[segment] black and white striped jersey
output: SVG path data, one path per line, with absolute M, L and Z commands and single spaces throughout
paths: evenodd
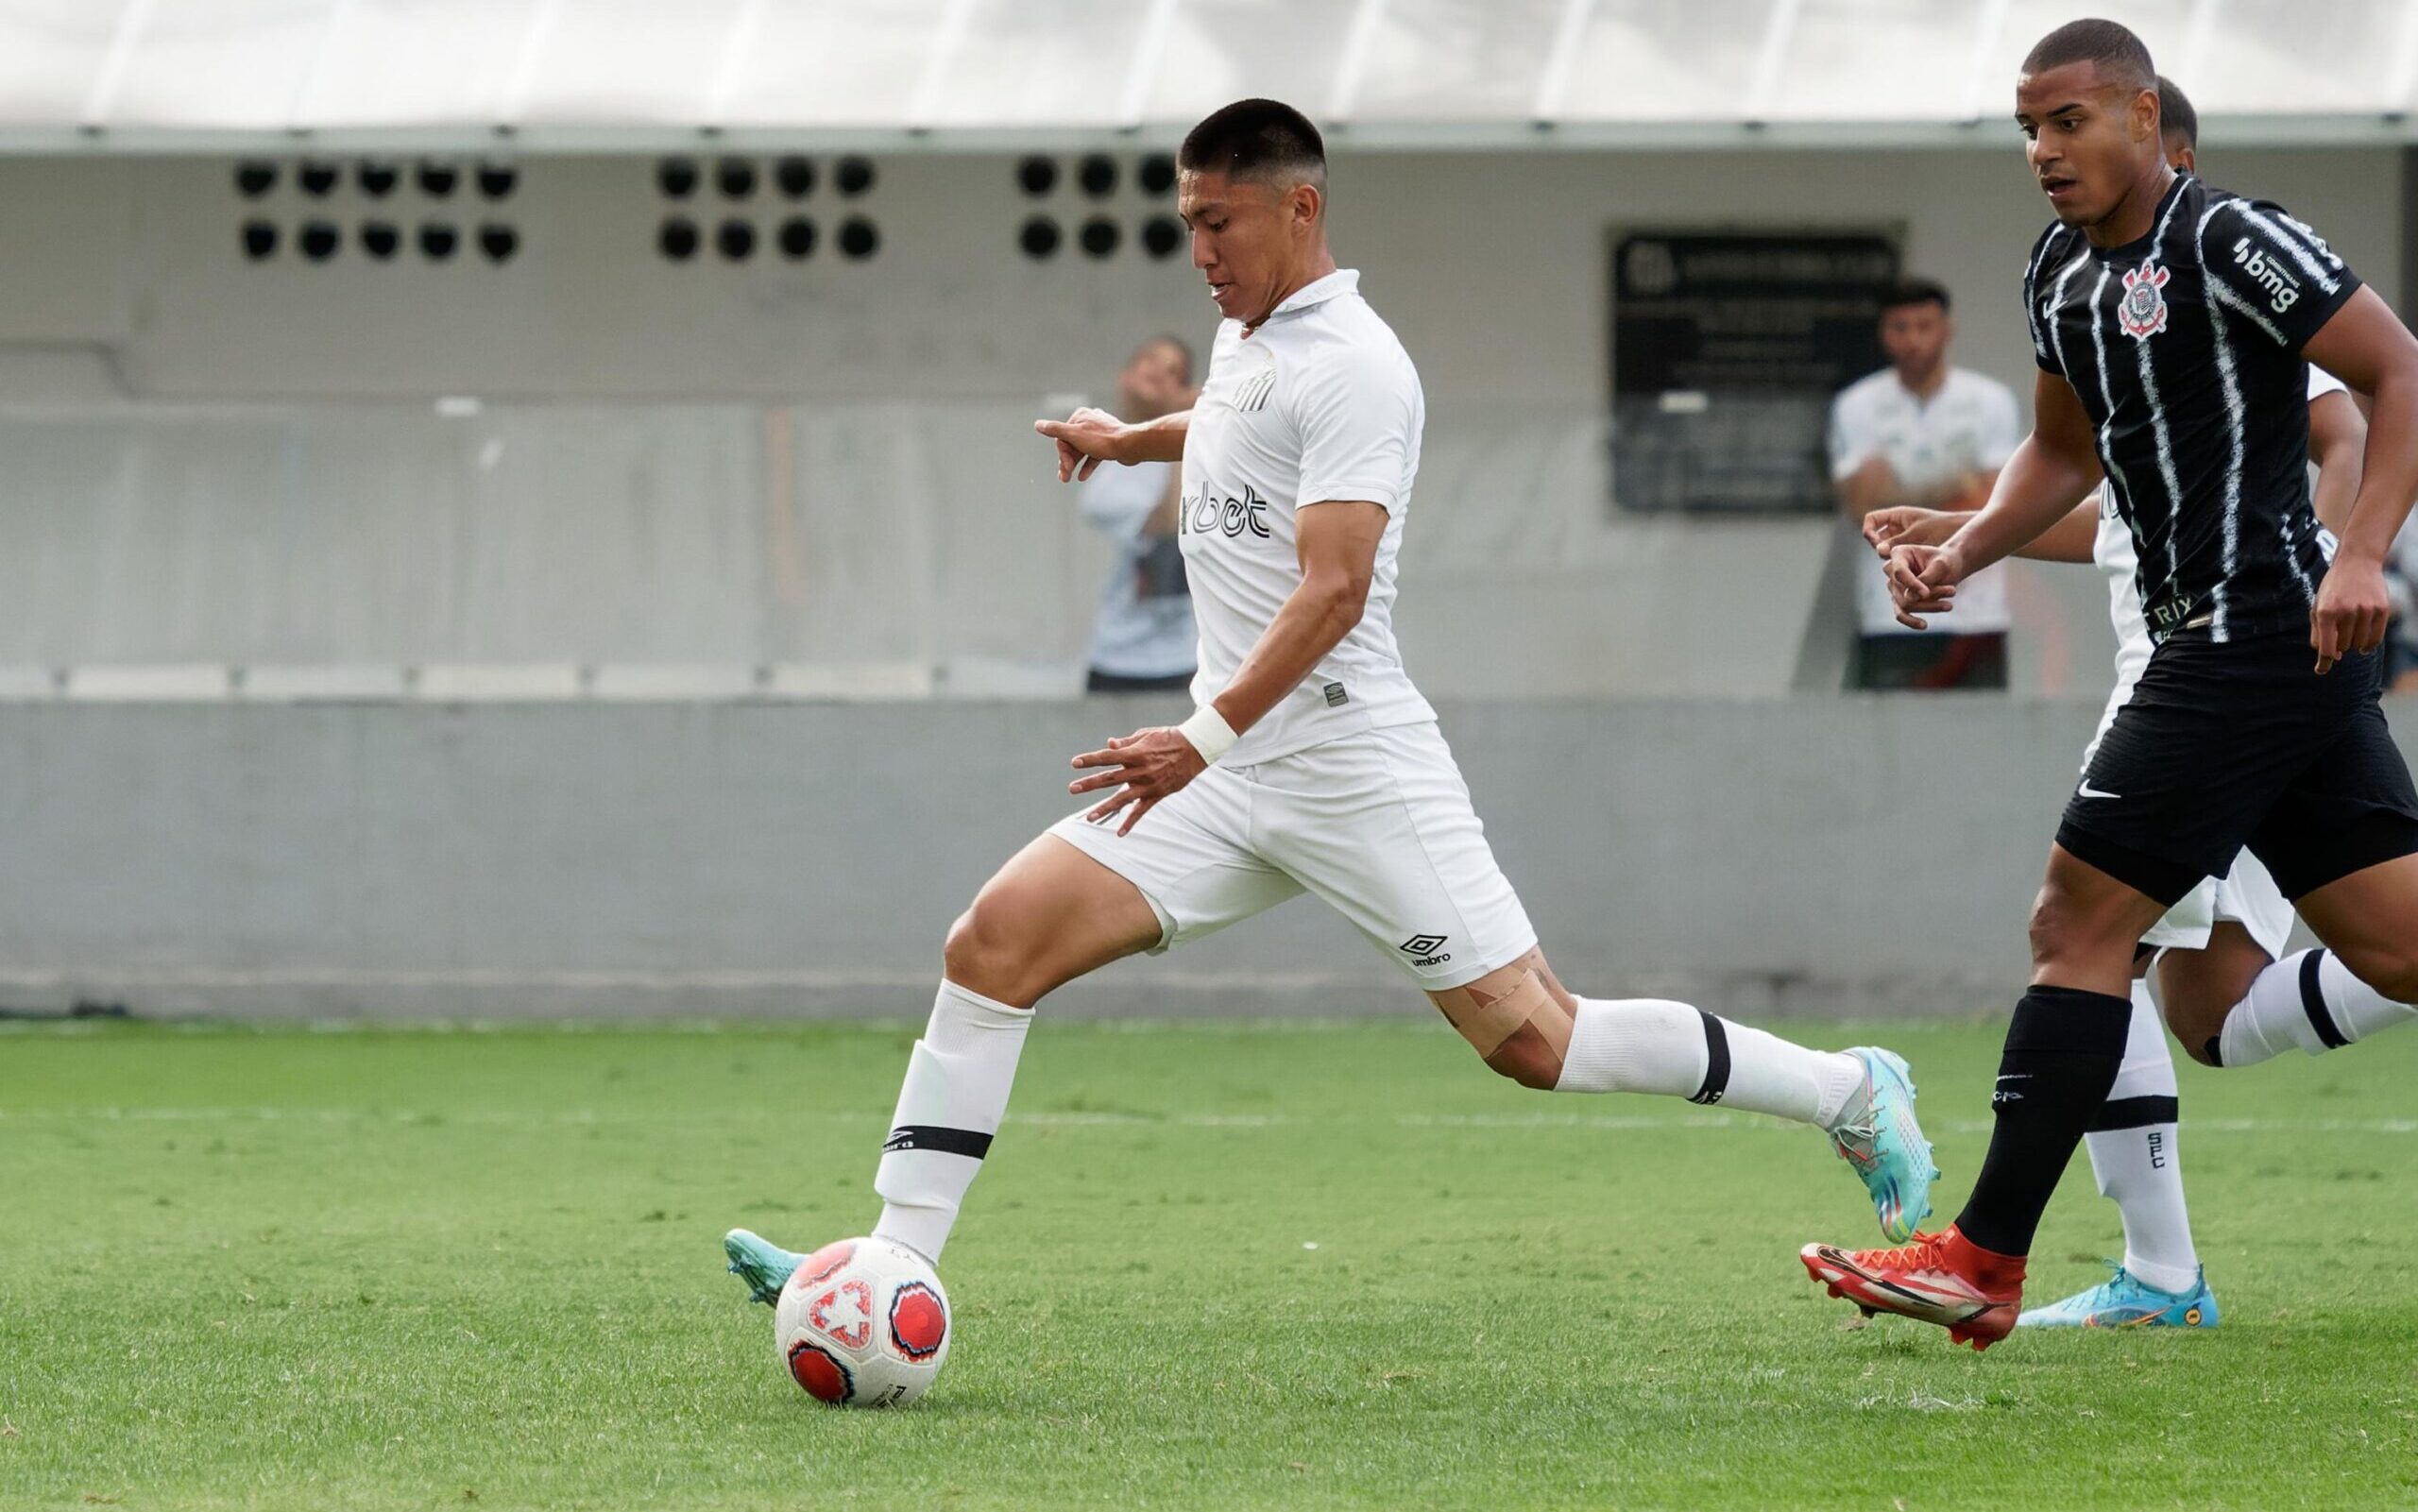
M 2300 348 L 2354 293 L 2359 281 L 2320 236 L 2272 203 L 2246 199 L 2181 174 L 2161 200 L 2150 234 L 2119 247 L 2093 248 L 2081 229 L 2055 224 L 2035 244 L 2025 275 L 2026 312 L 2039 366 L 2072 384 L 2096 430 L 2098 454 L 2137 550 L 2140 598 L 2154 638 L 2203 627 L 2220 642 L 2303 624 L 2332 549 L 2315 519 L 2308 489 L 2307 378 Z

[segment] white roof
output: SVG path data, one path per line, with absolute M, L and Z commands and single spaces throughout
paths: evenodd
M 0 147 L 213 148 L 303 131 L 358 143 L 477 141 L 509 130 L 531 148 L 670 145 L 703 128 L 766 140 L 983 145 L 1132 133 L 1168 138 L 1211 108 L 1244 94 L 1274 95 L 1371 144 L 1498 144 L 1528 141 L 1923 140 L 2004 118 L 2017 62 L 2034 39 L 2074 13 L 2070 0 L 7 0 L 0 4 Z M 2418 85 L 2418 7 L 2392 0 L 2095 0 L 2091 9 L 2132 24 L 2229 140 L 2398 140 Z

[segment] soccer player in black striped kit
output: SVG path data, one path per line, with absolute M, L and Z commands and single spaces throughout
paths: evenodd
M 2418 794 L 2378 707 L 2380 647 L 2390 608 L 2380 566 L 2418 491 L 2418 341 L 2315 232 L 2272 204 L 2227 194 L 2170 167 L 2162 148 L 2156 74 L 2146 46 L 2122 25 L 2094 19 L 2052 31 L 2026 59 L 2016 94 L 2030 163 L 2058 219 L 2034 246 L 2023 282 L 2037 366 L 2035 430 L 2002 469 L 1989 504 L 1943 546 L 1899 546 L 1890 560 L 1893 592 L 1909 621 L 1950 606 L 1959 580 L 2008 554 L 2065 516 L 2104 474 L 2137 548 L 2140 596 L 2157 649 L 2067 807 L 2032 922 L 2034 977 L 2011 1021 L 1994 1096 L 1994 1137 L 1967 1204 L 1950 1228 L 1901 1249 L 1857 1251 L 1809 1244 L 1800 1258 L 1816 1280 L 1863 1307 L 1936 1322 L 1979 1349 L 2005 1335 L 2018 1315 L 2026 1252 L 2056 1182 L 2114 1080 L 2125 1045 L 2134 946 L 2170 906 L 2249 847 L 2327 948 L 2290 968 L 2313 1021 L 2418 1000 Z M 2363 482 L 2339 541 L 2317 523 L 2308 496 L 2305 359 L 2372 399 Z

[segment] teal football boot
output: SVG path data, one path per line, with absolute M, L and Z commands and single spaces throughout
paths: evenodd
M 726 1234 L 724 1241 L 728 1271 L 741 1277 L 749 1286 L 752 1300 L 769 1305 L 775 1303 L 787 1280 L 804 1261 L 805 1256 L 783 1249 L 745 1229 L 734 1229 Z
M 2207 1329 L 2219 1326 L 2219 1305 L 2206 1283 L 2204 1266 L 2195 1276 L 2192 1286 L 2181 1293 L 2168 1293 L 2152 1287 L 2111 1260 L 2111 1279 L 2059 1301 L 2020 1313 L 2017 1322 L 2018 1328 L 2114 1328 L 2160 1327 Z
M 1905 1060 L 1889 1050 L 1866 1046 L 1847 1050 L 1864 1064 L 1865 1087 L 1849 1100 L 1838 1123 L 1829 1130 L 1835 1149 L 1856 1171 L 1869 1193 L 1882 1234 L 1894 1244 L 1911 1240 L 1920 1221 L 1932 1214 L 1931 1183 L 1939 1177 L 1931 1143 L 1924 1137 L 1915 1113 L 1916 1090 Z

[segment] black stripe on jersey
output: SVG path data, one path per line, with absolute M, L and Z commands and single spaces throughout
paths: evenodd
M 2080 230 L 2054 226 L 2035 247 L 2026 273 L 2028 314 L 2043 367 L 2065 377 L 2085 407 L 2114 504 L 2132 533 L 2138 555 L 2137 585 L 2154 640 L 2190 629 L 2222 640 L 2279 632 L 2304 620 L 2324 566 L 2307 481 L 2307 368 L 2299 350 L 2358 284 L 2318 236 L 2274 206 L 2216 191 L 2186 174 L 2168 188 L 2143 237 L 2119 247 L 2092 247 Z

